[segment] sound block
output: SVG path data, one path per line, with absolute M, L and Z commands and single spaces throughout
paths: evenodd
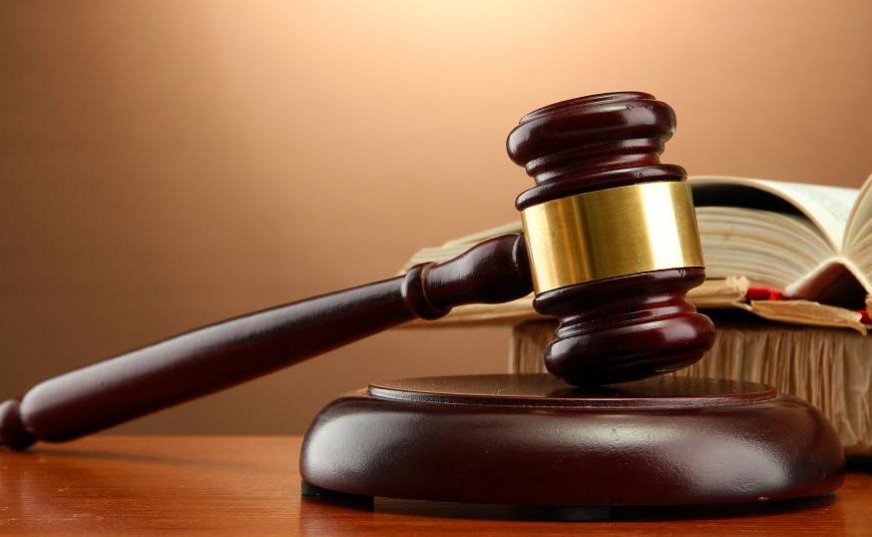
M 814 407 L 796 398 L 777 394 L 773 388 L 756 383 L 694 378 L 661 377 L 597 388 L 576 389 L 549 375 L 482 375 L 423 378 L 373 383 L 366 390 L 350 393 L 332 402 L 316 418 L 305 437 L 300 461 L 305 491 L 348 497 L 381 497 L 494 504 L 572 506 L 643 506 L 713 504 L 778 500 L 833 492 L 841 483 L 844 461 L 842 446 L 832 427 Z

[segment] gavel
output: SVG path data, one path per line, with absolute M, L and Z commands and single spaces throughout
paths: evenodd
M 71 440 L 262 376 L 417 318 L 431 320 L 447 315 L 454 306 L 475 303 L 501 303 L 535 292 L 534 307 L 540 314 L 559 318 L 560 324 L 544 358 L 548 372 L 575 386 L 603 385 L 650 377 L 679 369 L 698 361 L 713 342 L 714 326 L 685 300 L 686 292 L 704 281 L 704 265 L 685 169 L 660 163 L 659 156 L 675 128 L 675 114 L 668 105 L 643 92 L 625 92 L 588 96 L 547 106 L 524 116 L 506 140 L 510 159 L 522 166 L 537 183 L 515 200 L 523 221 L 524 233 L 495 237 L 444 263 L 415 265 L 404 275 L 288 304 L 203 327 L 42 382 L 23 395 L 0 404 L 0 445 L 22 451 L 37 441 L 58 442 Z

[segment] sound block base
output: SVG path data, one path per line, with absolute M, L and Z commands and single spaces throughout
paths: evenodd
M 305 490 L 348 498 L 384 497 L 491 504 L 571 506 L 666 506 L 760 502 L 810 496 L 831 492 L 840 486 L 844 463 L 843 450 L 834 430 L 817 410 L 797 398 L 776 394 L 774 389 L 760 384 L 722 380 L 664 377 L 583 390 L 571 387 L 548 375 L 483 375 L 410 379 L 378 383 L 335 400 L 319 414 L 308 431 L 301 452 L 301 471 Z

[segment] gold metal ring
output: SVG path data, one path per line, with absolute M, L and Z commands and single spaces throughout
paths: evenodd
M 530 260 L 534 289 L 537 294 L 562 287 L 600 279 L 670 268 L 704 266 L 695 214 L 689 188 L 685 182 L 650 182 L 590 192 L 531 206 L 521 212 Z

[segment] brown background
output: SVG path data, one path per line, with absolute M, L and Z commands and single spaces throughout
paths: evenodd
M 39 379 L 201 324 L 250 310 L 392 275 L 414 249 L 514 219 L 513 198 L 529 181 L 504 155 L 504 137 L 522 114 L 552 101 L 603 91 L 637 89 L 651 92 L 677 109 L 680 128 L 666 155 L 693 173 L 720 173 L 858 186 L 872 168 L 872 2 L 763 2 L 331 2 L 164 0 L 157 2 L 0 2 L 0 394 L 14 395 Z M 248 385 L 126 426 L 125 432 L 298 432 L 331 396 L 375 378 L 504 370 L 508 331 L 496 329 L 394 331 Z

